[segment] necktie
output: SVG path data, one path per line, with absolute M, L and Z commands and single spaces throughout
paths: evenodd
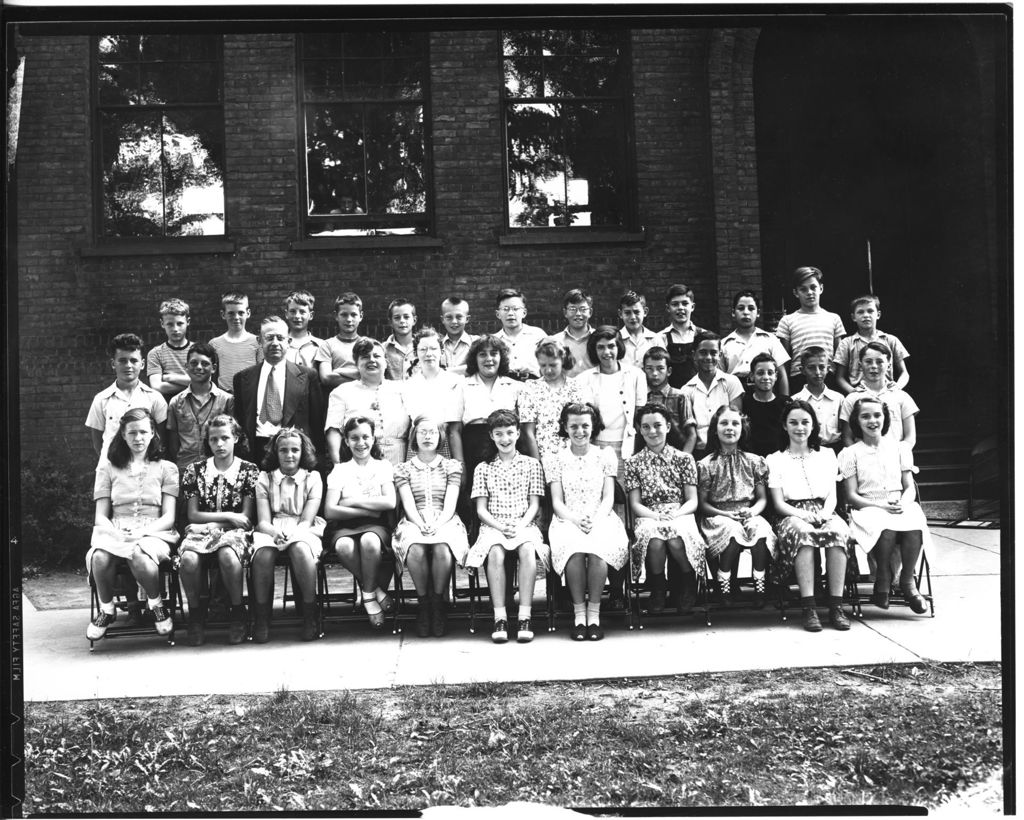
M 276 365 L 271 367 L 268 377 L 264 396 L 264 400 L 260 415 L 260 422 L 269 422 L 276 425 L 280 425 L 282 418 L 282 404 L 274 373 Z

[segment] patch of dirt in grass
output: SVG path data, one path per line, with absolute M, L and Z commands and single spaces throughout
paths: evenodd
M 23 592 L 37 610 L 88 609 L 90 605 L 90 593 L 88 577 L 83 566 L 81 569 L 49 569 L 43 570 L 26 568 L 22 578 Z
M 1002 761 L 1001 672 L 999 665 L 915 665 L 734 673 L 574 683 L 440 685 L 379 691 L 169 699 L 26 704 L 26 814 L 71 812 L 228 811 L 418 810 L 437 805 L 502 805 L 514 801 L 583 807 L 607 807 L 914 806 L 935 807 L 989 778 Z

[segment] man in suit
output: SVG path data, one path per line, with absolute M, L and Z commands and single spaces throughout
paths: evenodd
M 324 453 L 324 432 L 325 410 L 323 395 L 316 372 L 310 368 L 287 361 L 285 357 L 288 347 L 288 325 L 279 316 L 269 316 L 262 321 L 259 336 L 264 359 L 262 363 L 236 373 L 233 379 L 234 413 L 248 440 L 253 460 L 258 463 L 262 461 L 267 441 L 282 427 L 294 426 L 302 430 L 311 438 L 319 456 Z

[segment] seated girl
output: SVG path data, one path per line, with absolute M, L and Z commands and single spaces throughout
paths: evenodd
M 235 451 L 242 436 L 241 428 L 233 417 L 224 414 L 215 416 L 209 421 L 204 438 L 204 450 L 208 456 L 207 460 L 189 465 L 182 474 L 181 487 L 187 501 L 188 526 L 181 544 L 179 573 L 188 601 L 188 639 L 191 646 L 204 644 L 208 603 L 202 594 L 203 580 L 201 573 L 207 569 L 215 556 L 221 578 L 231 602 L 228 644 L 237 645 L 246 638 L 247 612 L 242 602 L 245 567 L 248 561 L 249 539 L 255 517 L 255 495 L 259 472 L 257 466 L 236 456 Z
M 925 599 L 917 589 L 914 574 L 924 542 L 931 541 L 924 513 L 916 499 L 912 475 L 914 468 L 912 452 L 906 442 L 897 442 L 886 436 L 890 425 L 889 407 L 880 399 L 869 395 L 856 399 L 851 410 L 849 424 L 855 443 L 840 453 L 839 464 L 851 510 L 851 532 L 860 547 L 871 554 L 876 564 L 873 603 L 883 609 L 888 609 L 892 579 L 891 559 L 897 544 L 902 565 L 899 582 L 904 598 L 915 613 L 924 613 L 927 607 Z
M 256 489 L 257 528 L 253 536 L 253 593 L 255 598 L 254 641 L 260 643 L 268 642 L 277 555 L 286 552 L 302 601 L 302 640 L 309 641 L 317 638 L 319 629 L 316 606 L 316 568 L 321 552 L 325 521 L 318 515 L 323 493 L 323 480 L 316 470 L 317 462 L 314 446 L 306 433 L 296 427 L 286 427 L 278 431 L 269 442 Z
M 773 582 L 788 585 L 790 572 L 794 565 L 803 611 L 803 626 L 807 631 L 818 632 L 822 627 L 816 611 L 814 594 L 815 576 L 814 548 L 824 548 L 830 624 L 837 630 L 849 630 L 850 623 L 842 608 L 842 596 L 851 540 L 849 528 L 835 512 L 838 465 L 834 451 L 821 445 L 819 421 L 811 405 L 803 400 L 790 399 L 784 407 L 782 426 L 789 440 L 786 449 L 768 455 L 769 488 L 778 518 L 776 525 L 779 548 L 778 556 L 772 567 Z
M 398 562 L 407 564 L 417 592 L 418 604 L 416 629 L 418 637 L 441 637 L 446 633 L 447 589 L 454 562 L 464 563 L 468 549 L 468 538 L 465 527 L 455 513 L 462 473 L 462 463 L 440 455 L 445 440 L 444 422 L 427 414 L 418 416 L 414 422 L 409 444 L 414 458 L 394 468 L 395 484 L 405 513 L 394 534 L 394 549 Z
M 696 601 L 697 589 L 696 572 L 704 573 L 706 545 L 699 532 L 694 515 L 697 508 L 697 470 L 693 457 L 667 445 L 666 438 L 672 423 L 668 410 L 663 405 L 646 404 L 637 411 L 641 433 L 646 447 L 625 461 L 625 486 L 635 517 L 635 539 L 631 548 L 633 579 L 639 581 L 641 570 L 646 569 L 647 585 L 651 592 L 650 608 L 653 613 L 665 609 L 666 573 L 666 551 L 683 571 L 683 589 L 675 606 L 683 613 L 691 611 Z
M 516 451 L 516 444 L 520 434 L 518 417 L 514 411 L 499 409 L 488 415 L 487 424 L 497 455 L 493 460 L 480 463 L 474 473 L 471 493 L 480 523 L 479 534 L 466 559 L 467 567 L 480 567 L 486 559 L 486 573 L 489 593 L 494 610 L 494 626 L 491 637 L 496 644 L 508 642 L 505 562 L 506 552 L 516 552 L 518 557 L 518 575 L 520 599 L 517 628 L 517 641 L 524 644 L 535 637 L 531 625 L 532 600 L 539 561 L 545 572 L 549 562 L 549 551 L 535 522 L 544 492 L 543 475 L 540 462 Z
M 104 637 L 108 628 L 117 619 L 113 599 L 118 559 L 126 559 L 132 575 L 145 591 L 157 633 L 163 635 L 171 632 L 173 624 L 161 597 L 159 565 L 168 560 L 179 536 L 174 528 L 176 499 L 179 491 L 177 468 L 173 463 L 159 459 L 160 443 L 155 422 L 148 408 L 134 408 L 124 412 L 117 431 L 97 469 L 94 490 L 96 509 L 90 548 L 86 556 L 86 565 L 94 580 L 99 601 L 99 613 L 87 628 L 87 638 L 95 641 Z
M 390 546 L 391 527 L 386 514 L 397 506 L 392 464 L 385 459 L 375 437 L 375 422 L 367 416 L 357 414 L 344 421 L 340 446 L 341 463 L 337 464 L 328 476 L 324 512 L 326 520 L 336 522 L 329 537 L 342 565 L 355 577 L 362 591 L 362 601 L 370 623 L 376 629 L 383 627 L 385 614 L 393 612 L 396 604 L 386 592 L 391 572 L 382 563 L 383 552 Z
M 563 405 L 559 421 L 559 436 L 570 445 L 546 456 L 544 464 L 546 478 L 550 485 L 554 515 L 549 530 L 553 568 L 560 574 L 565 574 L 574 612 L 573 640 L 601 640 L 604 634 L 600 622 L 600 602 L 609 566 L 619 570 L 627 561 L 627 536 L 622 522 L 612 509 L 618 462 L 613 450 L 596 446 L 594 442 L 602 427 L 600 414 L 592 404 L 575 402 Z
M 731 575 L 741 549 L 749 548 L 751 553 L 755 608 L 763 608 L 765 601 L 765 574 L 769 559 L 776 552 L 776 539 L 769 523 L 762 517 L 767 501 L 768 468 L 763 457 L 740 449 L 745 442 L 749 429 L 747 417 L 724 404 L 711 417 L 707 437 L 707 454 L 698 464 L 698 487 L 699 509 L 702 514 L 701 529 L 708 544 L 708 555 L 717 579 L 718 590 L 727 605 L 731 590 Z

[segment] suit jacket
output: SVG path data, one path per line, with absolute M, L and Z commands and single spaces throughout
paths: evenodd
M 319 457 L 325 452 L 324 424 L 325 420 L 325 404 L 317 372 L 309 368 L 285 360 L 284 394 L 282 404 L 282 426 L 294 426 L 304 431 L 311 438 Z M 236 373 L 233 379 L 234 405 L 234 416 L 244 431 L 250 448 L 254 445 L 259 409 L 257 405 L 258 386 L 262 363 Z M 258 460 L 261 454 L 253 454 Z

